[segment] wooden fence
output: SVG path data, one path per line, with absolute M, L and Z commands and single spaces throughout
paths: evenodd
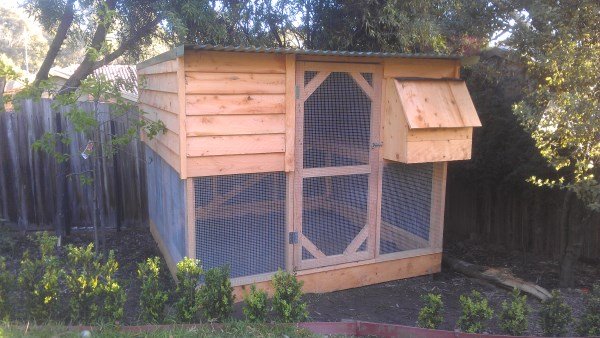
M 68 176 L 68 174 L 82 172 L 92 167 L 91 159 L 85 159 L 80 155 L 88 141 L 81 133 L 75 133 L 72 126 L 65 117 L 66 109 L 52 110 L 50 99 L 44 99 L 38 102 L 27 100 L 18 105 L 16 110 L 0 113 L 0 218 L 15 224 L 21 229 L 28 230 L 47 229 L 68 230 L 72 227 L 90 227 L 92 222 L 93 203 L 90 185 L 81 184 L 77 176 Z M 104 159 L 102 174 L 107 179 L 100 196 L 101 210 L 101 223 L 109 227 L 119 227 L 127 224 L 144 222 L 147 216 L 145 168 L 143 149 L 139 141 L 135 141 L 125 147 L 122 152 L 111 158 Z M 67 162 L 60 164 L 52 157 L 43 152 L 32 149 L 32 144 L 47 132 L 55 133 L 63 131 L 73 135 L 71 144 L 65 146 L 65 152 L 71 155 Z M 126 121 L 113 122 L 110 123 L 111 133 L 122 133 L 129 127 Z M 80 103 L 86 110 L 92 111 L 91 103 Z M 108 112 L 108 105 L 101 105 L 101 111 Z
M 560 222 L 564 192 L 545 188 L 536 188 L 526 183 L 508 186 L 498 182 L 478 183 L 460 178 L 460 173 L 453 171 L 453 166 L 449 165 L 447 186 L 445 224 L 445 243 L 475 237 L 483 243 L 500 244 L 510 250 L 526 251 L 553 258 L 559 258 L 566 244 L 565 229 L 561 228 Z M 581 257 L 597 262 L 600 257 L 600 214 L 596 213 L 590 220 L 590 232 L 586 234 Z M 580 221 L 583 206 L 579 201 L 573 203 L 570 222 Z

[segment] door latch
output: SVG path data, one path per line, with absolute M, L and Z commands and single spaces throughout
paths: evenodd
M 371 149 L 378 148 L 383 146 L 383 142 L 374 142 L 373 144 L 372 142 Z

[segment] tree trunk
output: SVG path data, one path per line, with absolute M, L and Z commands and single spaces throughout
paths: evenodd
M 0 77 L 0 112 L 4 112 L 5 111 L 4 100 L 4 91 L 7 81 L 6 77 Z
M 561 258 L 560 266 L 559 285 L 562 287 L 573 287 L 575 279 L 575 267 L 581 253 L 581 249 L 583 244 L 584 234 L 583 227 L 584 229 L 583 221 L 587 221 L 585 216 L 577 222 L 570 222 L 571 207 L 575 196 L 572 191 L 568 191 L 564 199 L 562 208 L 561 225 L 565 238 L 564 242 L 565 244 L 563 254 Z
M 65 6 L 65 9 L 58 28 L 44 60 L 37 73 L 34 84 L 38 84 L 40 81 L 48 79 L 49 72 L 57 56 L 71 26 L 74 18 L 74 4 L 75 0 L 68 0 Z
M 93 72 L 95 61 L 91 55 L 87 53 L 83 60 L 75 71 L 65 83 L 59 92 L 66 93 L 74 91 L 82 83 L 80 82 Z M 107 26 L 102 23 L 103 18 L 100 18 L 99 23 L 93 36 L 89 47 L 96 50 L 100 50 L 106 38 L 108 31 Z M 114 10 L 116 5 L 116 0 L 107 0 L 106 5 L 108 10 Z

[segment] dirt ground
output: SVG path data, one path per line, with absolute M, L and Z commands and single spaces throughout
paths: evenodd
M 421 304 L 420 295 L 432 292 L 441 294 L 445 305 L 445 319 L 441 329 L 453 330 L 460 313 L 459 296 L 477 289 L 487 298 L 496 312 L 500 310 L 500 304 L 510 296 L 507 291 L 444 268 L 442 272 L 434 275 L 408 279 L 348 290 L 323 294 L 309 294 L 305 296 L 312 321 L 322 321 L 359 320 L 410 325 L 415 325 Z M 558 268 L 557 262 L 518 252 L 508 252 L 499 247 L 487 246 L 467 241 L 447 246 L 445 253 L 470 262 L 498 268 L 506 268 L 517 276 L 536 283 L 549 289 L 557 288 Z M 113 249 L 120 264 L 118 276 L 127 290 L 128 298 L 126 305 L 124 323 L 133 324 L 138 322 L 137 318 L 139 286 L 136 277 L 137 263 L 160 253 L 147 228 L 132 227 L 124 229 L 120 232 L 112 231 L 107 232 L 107 249 Z M 574 315 L 579 315 L 583 309 L 584 295 L 595 281 L 600 281 L 600 265 L 580 264 L 577 273 L 577 287 L 573 289 L 561 289 L 562 294 L 573 309 Z M 15 270 L 22 251 L 30 245 L 23 235 L 16 235 L 14 248 L 4 254 L 10 257 L 9 266 Z M 63 244 L 86 244 L 93 240 L 90 231 L 77 231 L 63 240 Z M 530 298 L 528 302 L 532 309 L 531 323 L 529 333 L 535 335 L 541 332 L 538 323 L 539 302 Z M 162 279 L 167 289 L 174 289 L 174 284 L 166 270 Z M 234 314 L 235 318 L 242 319 L 241 304 L 236 304 Z M 495 320 L 490 323 L 489 333 L 500 333 Z

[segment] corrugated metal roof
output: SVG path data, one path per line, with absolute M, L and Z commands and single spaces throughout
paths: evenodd
M 369 57 L 392 58 L 426 58 L 449 59 L 458 59 L 461 57 L 454 55 L 416 53 L 414 54 L 406 53 L 384 52 L 370 52 L 348 51 L 314 50 L 294 48 L 259 47 L 250 46 L 248 47 L 237 46 L 205 45 L 198 45 L 190 44 L 188 45 L 183 45 L 185 50 L 221 51 L 258 53 L 296 54 L 303 55 L 339 56 L 358 57 Z
M 415 53 L 417 54 L 388 52 L 369 52 L 347 51 L 315 50 L 292 48 L 260 47 L 249 46 L 249 47 L 238 46 L 202 45 L 188 44 L 176 47 L 169 51 L 141 62 L 137 64 L 137 70 L 142 69 L 146 67 L 182 56 L 186 50 L 217 51 L 223 51 L 247 53 L 270 53 L 285 54 L 308 55 L 331 56 L 364 57 L 389 58 L 410 58 L 433 59 L 451 59 L 453 60 L 460 59 L 460 56 L 454 55 Z

